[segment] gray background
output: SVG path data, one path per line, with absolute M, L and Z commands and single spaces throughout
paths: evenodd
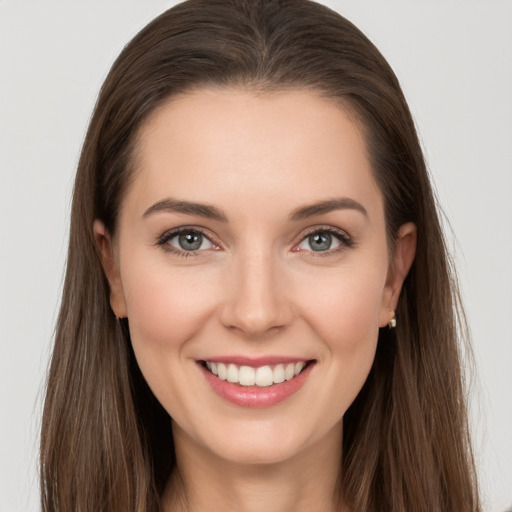
M 99 86 L 123 45 L 146 23 L 174 2 L 158 0 L 89 1 L 85 2 L 0 0 L 0 512 L 38 511 L 37 448 L 42 389 L 59 298 L 65 258 L 70 195 L 80 147 Z M 462 290 L 473 335 L 477 370 L 471 405 L 476 452 L 487 511 L 503 511 L 512 505 L 512 337 L 509 325 L 512 309 L 512 8 L 511 0 L 433 0 L 413 1 L 332 0 L 326 3 L 348 17 L 373 40 L 396 71 L 414 114 L 440 202 L 455 234 L 447 233 L 458 267 Z

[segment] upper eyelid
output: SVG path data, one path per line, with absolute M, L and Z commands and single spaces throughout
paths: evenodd
M 310 229 L 300 235 L 298 242 L 295 242 L 293 246 L 295 248 L 304 241 L 307 237 L 317 233 L 327 232 L 337 238 L 339 242 L 348 247 L 352 247 L 355 242 L 354 237 L 350 233 L 343 229 L 337 228 L 333 226 L 323 225 L 325 226 L 318 226 Z M 318 252 L 318 254 L 326 254 L 332 251 L 336 251 L 336 249 L 329 249 L 329 250 Z
M 332 226 L 324 225 L 322 226 L 318 226 L 309 228 L 304 232 L 300 236 L 300 242 L 306 237 L 314 233 L 319 232 L 327 232 L 340 235 L 348 238 L 353 238 L 345 229 L 337 228 Z

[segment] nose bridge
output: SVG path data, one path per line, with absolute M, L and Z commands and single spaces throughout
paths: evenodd
M 255 335 L 262 334 L 270 329 L 286 325 L 291 320 L 291 306 L 288 301 L 283 285 L 283 276 L 278 260 L 273 253 L 273 249 L 268 246 L 249 246 L 242 250 L 234 257 L 229 287 L 231 291 L 225 304 L 222 319 L 225 326 L 238 328 L 248 335 Z

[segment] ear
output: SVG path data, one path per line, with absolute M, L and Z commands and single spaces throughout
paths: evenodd
M 417 229 L 415 223 L 406 223 L 399 228 L 395 244 L 395 248 L 389 268 L 386 284 L 384 290 L 379 319 L 379 326 L 382 327 L 386 326 L 394 316 L 402 286 L 405 279 L 410 269 L 414 259 L 416 251 L 417 237 Z
M 114 250 L 112 238 L 105 226 L 100 220 L 94 220 L 93 229 L 96 243 L 101 257 L 103 267 L 110 286 L 110 305 L 116 317 L 123 318 L 127 316 L 126 306 L 119 269 L 118 262 Z

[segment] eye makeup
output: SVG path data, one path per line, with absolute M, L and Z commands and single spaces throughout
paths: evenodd
M 158 237 L 155 245 L 161 247 L 164 251 L 183 258 L 200 256 L 205 251 L 212 250 L 216 251 L 221 250 L 220 244 L 212 240 L 212 236 L 203 229 L 195 226 L 183 226 L 165 232 Z M 347 249 L 354 247 L 355 243 L 354 239 L 344 231 L 330 226 L 319 226 L 311 228 L 301 235 L 300 241 L 292 246 L 291 252 L 307 252 L 309 257 L 327 257 L 339 254 Z M 309 249 L 301 247 L 305 242 L 309 245 Z M 170 242 L 176 239 L 176 245 Z M 337 246 L 332 248 L 333 243 Z M 204 248 L 205 242 L 208 246 Z
M 313 227 L 302 234 L 299 244 L 294 245 L 292 249 L 293 252 L 301 252 L 305 251 L 299 247 L 307 240 L 311 248 L 304 250 L 309 253 L 308 256 L 315 257 L 327 257 L 339 254 L 347 249 L 354 247 L 355 243 L 354 239 L 344 231 L 330 226 Z M 340 244 L 334 248 L 329 248 L 326 250 L 320 250 L 323 244 L 332 242 L 333 238 Z M 311 242 L 317 245 L 316 249 L 311 246 Z
M 198 227 L 184 226 L 164 232 L 157 240 L 156 245 L 162 248 L 163 250 L 176 256 L 185 258 L 190 257 L 195 257 L 199 256 L 199 253 L 208 250 L 220 250 L 220 246 L 211 241 L 211 235 L 206 234 L 205 230 Z M 174 238 L 178 239 L 178 244 L 181 245 L 188 242 L 189 248 L 180 248 L 170 243 Z M 201 247 L 205 241 L 211 246 L 209 248 Z M 200 241 L 200 246 L 196 248 L 197 242 Z

